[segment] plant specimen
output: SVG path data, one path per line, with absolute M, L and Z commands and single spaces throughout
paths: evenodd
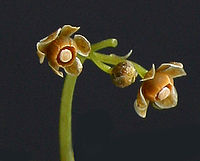
M 36 46 L 37 48 L 37 54 L 41 65 L 44 61 L 45 56 L 51 69 L 59 76 L 64 77 L 63 73 L 60 68 L 64 69 L 67 75 L 64 84 L 61 101 L 60 110 L 59 130 L 60 152 L 60 161 L 74 161 L 74 157 L 72 145 L 71 120 L 72 115 L 71 113 L 74 88 L 76 83 L 76 80 L 81 73 L 85 60 L 91 60 L 96 66 L 109 75 L 116 86 L 120 88 L 124 88 L 134 83 L 138 74 L 141 78 L 141 86 L 138 91 L 137 98 L 135 101 L 133 106 L 138 115 L 143 118 L 146 118 L 147 109 L 150 102 L 153 107 L 160 110 L 167 109 L 177 106 L 178 98 L 174 82 L 174 78 L 186 75 L 182 64 L 178 62 L 162 63 L 157 70 L 153 63 L 152 69 L 148 71 L 139 64 L 128 59 L 132 52 L 132 50 L 124 56 L 118 56 L 115 54 L 108 54 L 100 53 L 99 50 L 109 47 L 117 47 L 117 39 L 108 39 L 91 45 L 87 38 L 81 35 L 76 35 L 72 38 L 73 34 L 78 31 L 79 27 L 74 27 L 70 25 L 64 25 L 64 26 L 38 42 Z

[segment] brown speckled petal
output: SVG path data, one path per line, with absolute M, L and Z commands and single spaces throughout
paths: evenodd
M 140 117 L 145 118 L 146 116 L 147 109 L 149 104 L 149 100 L 146 100 L 143 95 L 142 92 L 142 87 L 140 87 L 140 90 L 139 90 L 137 98 L 134 103 L 134 108 L 136 112 Z
M 61 32 L 59 36 L 69 37 L 73 34 L 78 30 L 79 30 L 80 27 L 74 27 L 70 25 L 64 25 L 61 30 Z
M 162 72 L 167 74 L 171 77 L 174 78 L 184 76 L 186 75 L 186 73 L 183 68 L 183 64 L 181 63 L 175 62 L 171 62 L 169 63 L 165 63 L 161 64 L 161 66 L 156 70 L 158 71 L 162 71 Z
M 48 63 L 49 65 L 54 72 L 55 73 L 61 77 L 63 77 L 63 73 L 59 71 L 59 66 L 54 65 L 49 62 Z
M 144 81 L 148 80 L 153 79 L 155 74 L 155 66 L 153 63 L 152 66 L 151 70 L 147 72 L 147 73 L 143 79 L 140 81 Z
M 161 101 L 157 101 L 156 100 L 155 105 L 159 107 L 157 108 L 164 109 L 168 109 L 176 106 L 178 101 L 178 98 L 176 88 L 173 86 L 171 90 L 171 94 L 165 99 Z
M 79 58 L 76 57 L 75 61 L 74 62 L 71 66 L 65 67 L 64 69 L 66 73 L 71 75 L 74 76 L 78 76 L 81 72 L 83 67 L 81 62 Z
M 88 56 L 91 50 L 91 46 L 90 43 L 84 36 L 80 35 L 75 35 L 74 38 L 75 43 L 76 42 L 78 49 L 78 53 L 83 56 Z

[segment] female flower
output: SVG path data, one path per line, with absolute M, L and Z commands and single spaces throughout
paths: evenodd
M 81 73 L 82 69 L 82 64 L 78 57 L 77 58 L 77 53 L 81 55 L 86 57 L 89 55 L 91 48 L 89 41 L 83 36 L 81 35 L 75 35 L 73 39 L 70 36 L 76 32 L 79 28 L 80 27 L 73 27 L 69 25 L 65 25 L 61 28 L 60 28 L 56 31 L 50 35 L 41 40 L 37 44 L 37 54 L 39 58 L 40 63 L 42 64 L 46 55 L 49 65 L 55 73 L 60 76 L 63 77 L 63 73 L 59 70 L 60 67 L 64 69 L 67 74 L 78 76 Z
M 137 98 L 134 103 L 134 108 L 138 115 L 144 118 L 146 117 L 147 107 L 148 109 L 149 102 L 151 102 L 153 106 L 154 107 L 158 109 L 168 109 L 176 106 L 178 101 L 177 96 L 176 88 L 174 87 L 174 83 L 173 78 L 174 78 L 186 75 L 186 74 L 181 63 L 176 62 L 172 62 L 170 63 L 166 63 L 162 64 L 156 71 L 153 63 L 153 65 L 151 70 L 146 73 L 145 77 L 141 80 L 142 84 L 140 88 L 138 93 Z

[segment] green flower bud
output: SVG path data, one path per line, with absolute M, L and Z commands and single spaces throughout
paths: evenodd
M 128 86 L 135 82 L 135 78 L 136 78 L 138 74 L 132 62 L 126 60 L 124 61 L 119 63 L 115 66 L 112 68 L 111 77 L 114 84 L 118 87 L 123 88 Z

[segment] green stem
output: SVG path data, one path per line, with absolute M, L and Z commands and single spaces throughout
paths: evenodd
M 108 39 L 101 41 L 92 45 L 91 49 L 93 50 L 91 51 L 96 51 L 104 48 L 111 47 L 116 47 L 118 43 L 116 39 Z
M 108 64 L 116 65 L 121 62 L 125 60 L 124 58 L 125 58 L 130 55 L 128 53 L 127 56 L 121 57 L 114 54 L 106 55 L 101 53 L 95 52 L 93 52 L 93 53 L 98 60 Z M 134 65 L 134 66 L 136 69 L 141 78 L 144 78 L 145 75 L 148 71 L 140 65 L 132 61 L 131 61 Z
M 60 152 L 60 161 L 74 161 L 74 155 L 72 143 L 72 130 L 71 126 L 72 126 L 71 122 L 72 118 L 72 107 L 73 95 L 76 82 L 77 78 L 76 76 L 67 75 L 65 80 L 62 92 L 60 110 L 59 129 L 59 134 Z M 78 55 L 79 59 L 80 59 L 82 64 L 83 64 L 86 59 L 85 57 L 82 57 Z
M 72 140 L 71 125 L 71 121 L 72 115 L 71 117 L 72 106 L 72 102 L 74 89 L 76 82 L 77 77 L 76 77 L 68 75 L 67 76 L 65 80 L 63 89 L 62 93 L 60 111 L 60 115 L 59 128 L 59 132 L 60 150 L 60 160 L 63 161 L 74 161 L 74 155 L 72 145 Z
M 98 60 L 94 54 L 93 55 L 93 51 L 90 55 L 90 58 L 100 69 L 109 74 L 111 74 L 111 69 L 113 69 L 109 66 L 105 64 Z
M 144 77 L 148 71 L 149 70 L 147 70 L 140 65 L 132 61 L 131 61 L 134 65 L 134 66 L 138 73 L 141 78 L 145 78 Z

